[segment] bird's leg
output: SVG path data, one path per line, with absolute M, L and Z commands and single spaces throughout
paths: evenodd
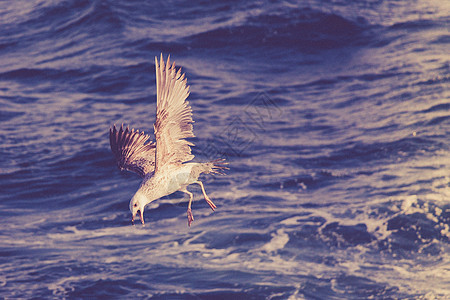
M 180 191 L 184 191 L 183 192 L 188 194 L 190 198 L 189 199 L 188 207 L 187 211 L 188 223 L 189 228 L 194 220 L 194 218 L 191 210 L 191 206 L 193 198 L 193 194 L 186 189 L 185 189 Z
M 203 183 L 200 181 L 196 181 L 195 183 L 199 184 L 202 190 L 205 200 L 211 208 L 214 211 L 216 207 L 216 206 L 207 195 L 205 191 Z

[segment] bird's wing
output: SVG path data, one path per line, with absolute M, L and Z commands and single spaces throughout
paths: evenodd
M 165 65 L 162 54 L 159 65 L 155 56 L 157 95 L 157 108 L 156 119 L 154 127 L 156 142 L 156 161 L 155 172 L 162 168 L 168 164 L 179 164 L 193 159 L 190 146 L 194 144 L 185 140 L 185 138 L 194 137 L 193 128 L 192 110 L 189 104 L 186 100 L 189 94 L 189 86 L 186 85 L 185 75 L 181 73 L 181 68 L 177 72 L 174 64 L 170 65 L 170 55 Z
M 149 135 L 134 129 L 129 130 L 129 128 L 124 129 L 123 124 L 118 131 L 114 125 L 110 130 L 110 143 L 111 149 L 117 161 L 118 166 L 121 170 L 125 169 L 136 173 L 143 177 L 147 174 L 155 170 L 155 154 L 156 144 L 151 142 L 147 143 L 145 142 L 149 139 Z

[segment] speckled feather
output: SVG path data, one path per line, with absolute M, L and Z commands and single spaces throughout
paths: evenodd
M 132 223 L 139 210 L 141 220 L 144 225 L 143 211 L 146 205 L 159 198 L 177 191 L 183 191 L 189 195 L 188 214 L 189 227 L 194 219 L 191 210 L 191 204 L 194 195 L 186 189 L 189 184 L 198 183 L 201 187 L 204 198 L 213 211 L 217 207 L 207 196 L 202 182 L 197 179 L 203 173 L 225 174 L 221 171 L 226 169 L 226 163 L 220 159 L 211 162 L 201 163 L 188 162 L 194 158 L 190 146 L 195 145 L 185 139 L 194 136 L 193 129 L 192 109 L 187 100 L 190 90 L 185 77 L 180 68 L 177 72 L 174 64 L 170 65 L 170 56 L 165 64 L 161 54 L 160 63 L 155 57 L 157 96 L 157 104 L 156 119 L 154 124 L 155 142 L 146 143 L 149 137 L 142 132 L 126 129 L 121 126 L 118 131 L 114 125 L 110 130 L 110 141 L 111 147 L 120 168 L 135 172 L 144 178 L 140 187 L 129 203 L 132 214 Z

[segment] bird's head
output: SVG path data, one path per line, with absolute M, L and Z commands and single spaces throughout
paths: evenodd
M 134 220 L 137 213 L 139 210 L 140 214 L 139 215 L 142 223 L 144 226 L 144 219 L 143 215 L 144 211 L 144 208 L 149 202 L 145 194 L 138 190 L 131 200 L 129 206 L 130 210 L 132 214 L 132 223 L 134 226 Z

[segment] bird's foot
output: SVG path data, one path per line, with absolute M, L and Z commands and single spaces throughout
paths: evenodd
M 194 219 L 191 209 L 192 208 L 188 208 L 187 213 L 188 221 L 188 225 L 190 228 L 192 221 L 193 223 Z
M 216 206 L 209 197 L 205 194 L 205 200 L 213 211 L 215 211 L 216 207 Z

